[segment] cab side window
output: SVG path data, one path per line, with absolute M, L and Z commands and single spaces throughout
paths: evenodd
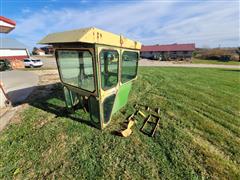
M 58 58 L 58 62 L 60 70 L 61 78 L 64 83 L 92 92 L 95 90 L 94 80 L 93 65 L 93 60 L 92 56 L 89 51 L 69 50 L 58 50 L 57 52 Z
M 118 82 L 118 71 L 119 55 L 117 51 L 115 50 L 102 50 L 100 53 L 101 71 L 101 85 L 103 90 L 107 90 L 116 86 Z
M 124 51 L 122 55 L 122 65 L 121 82 L 123 83 L 127 82 L 135 78 L 137 74 L 138 55 L 138 53 L 137 52 L 129 51 Z

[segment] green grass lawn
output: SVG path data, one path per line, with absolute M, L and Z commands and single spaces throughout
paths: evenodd
M 0 179 L 10 179 L 14 178 L 25 179 L 54 179 L 65 179 L 69 178 L 84 179 L 200 179 L 204 178 L 217 179 L 240 179 L 240 173 L 240 101 L 240 71 L 227 69 L 183 68 L 172 68 L 147 67 L 139 69 L 139 78 L 134 84 L 134 88 L 130 96 L 128 105 L 113 117 L 111 124 L 105 129 L 101 131 L 91 126 L 88 115 L 79 109 L 76 115 L 66 116 L 65 112 L 61 86 L 55 85 L 51 94 L 42 98 L 37 98 L 34 102 L 30 102 L 31 106 L 19 115 L 20 120 L 10 124 L 5 130 L 0 133 Z M 139 131 L 144 121 L 139 119 L 138 123 L 133 129 L 133 134 L 126 139 L 115 135 L 115 131 L 119 130 L 122 123 L 130 113 L 134 112 L 133 104 L 137 103 L 146 104 L 152 107 L 162 107 L 160 127 L 157 131 L 156 135 L 152 138 Z
M 224 65 L 240 65 L 240 62 L 234 61 L 226 61 L 212 60 L 206 60 L 193 58 L 192 61 L 193 64 L 209 64 Z

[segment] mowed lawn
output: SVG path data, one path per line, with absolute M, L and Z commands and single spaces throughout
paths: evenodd
M 240 87 L 240 70 L 222 69 L 149 67 L 139 69 L 139 76 L 130 95 L 128 105 L 118 113 L 114 115 L 111 124 L 105 129 L 101 131 L 91 126 L 88 115 L 81 110 L 75 115 L 66 115 L 61 87 L 58 83 L 51 89 L 51 93 L 45 97 L 37 98 L 30 103 L 30 107 L 23 111 L 5 130 L 0 133 L 0 179 L 8 179 L 15 178 L 24 179 L 29 178 L 44 179 L 65 179 L 69 178 L 82 179 L 200 179 L 204 178 L 217 179 L 240 179 L 240 173 Z M 127 138 L 118 137 L 115 132 L 120 129 L 127 116 L 134 112 L 133 105 L 137 103 L 145 104 L 153 108 L 161 107 L 161 117 L 160 126 L 156 133 L 155 137 L 151 138 L 139 130 L 144 120 L 139 117 L 137 125 L 133 127 L 133 134 Z
M 208 60 L 193 58 L 191 62 L 194 64 L 209 64 L 224 65 L 239 65 L 240 67 L 240 61 L 227 61 L 213 60 Z

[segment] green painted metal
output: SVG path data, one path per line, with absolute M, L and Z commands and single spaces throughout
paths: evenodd
M 120 86 L 118 91 L 116 97 L 114 105 L 112 112 L 112 114 L 116 113 L 118 111 L 127 104 L 128 100 L 128 98 L 130 91 L 132 87 L 132 83 L 130 80 L 130 82 L 123 84 Z

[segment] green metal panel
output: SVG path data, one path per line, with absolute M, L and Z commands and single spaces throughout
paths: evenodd
M 132 82 L 130 80 L 130 82 L 123 84 L 120 86 L 118 91 L 116 97 L 112 113 L 113 114 L 119 110 L 124 106 L 127 104 L 129 94 L 132 86 Z

